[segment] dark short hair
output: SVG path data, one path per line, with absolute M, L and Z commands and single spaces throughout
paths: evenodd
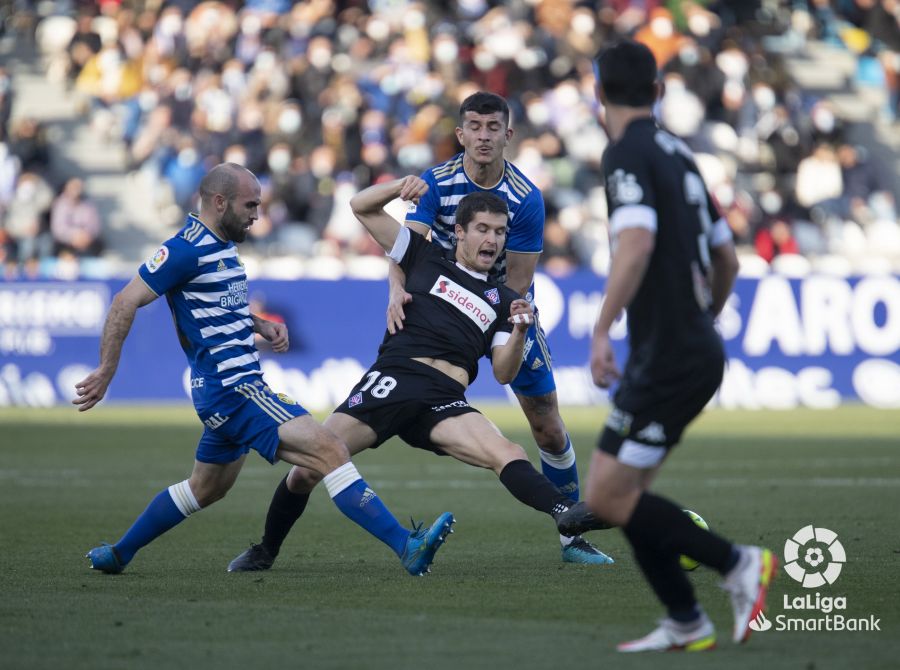
M 455 223 L 460 225 L 465 230 L 467 230 L 468 225 L 477 213 L 484 212 L 495 214 L 502 214 L 508 218 L 509 214 L 507 202 L 504 199 L 493 193 L 484 191 L 476 191 L 462 198 L 458 205 L 455 216 Z
M 507 102 L 500 96 L 489 92 L 479 91 L 466 98 L 462 103 L 460 107 L 459 114 L 460 122 L 464 119 L 466 112 L 473 112 L 479 114 L 486 115 L 500 112 L 505 124 L 509 125 L 510 112 Z
M 600 87 L 609 103 L 631 107 L 645 107 L 652 106 L 656 100 L 657 64 L 652 52 L 644 45 L 633 40 L 622 40 L 602 50 L 595 59 L 595 69 Z

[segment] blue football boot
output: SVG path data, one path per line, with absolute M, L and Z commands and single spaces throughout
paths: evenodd
M 455 520 L 451 513 L 445 512 L 438 517 L 428 529 L 423 529 L 420 523 L 410 534 L 403 552 L 400 558 L 403 565 L 411 575 L 420 576 L 430 571 L 430 566 L 437 551 L 450 533 L 454 532 L 451 527 Z
M 581 564 L 612 564 L 616 562 L 609 556 L 594 546 L 581 536 L 576 536 L 569 545 L 562 546 L 562 562 Z
M 113 546 L 106 543 L 104 543 L 99 546 L 92 549 L 84 556 L 90 560 L 92 569 L 100 570 L 105 573 L 110 574 L 118 574 L 122 572 L 124 568 L 115 552 Z

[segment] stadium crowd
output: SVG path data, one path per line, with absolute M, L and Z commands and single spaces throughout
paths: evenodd
M 195 204 L 197 184 L 209 167 L 223 160 L 243 164 L 263 178 L 263 205 L 247 254 L 266 259 L 277 257 L 350 259 L 382 253 L 352 216 L 348 202 L 357 191 L 380 181 L 420 171 L 458 152 L 454 132 L 459 102 L 477 89 L 490 90 L 509 99 L 516 133 L 507 154 L 543 191 L 547 209 L 543 268 L 562 275 L 580 266 L 606 272 L 609 253 L 599 160 L 608 139 L 598 122 L 591 57 L 605 43 L 624 34 L 650 46 L 664 75 L 666 93 L 657 111 L 662 122 L 691 145 L 712 193 L 733 231 L 748 266 L 797 259 L 837 258 L 855 262 L 880 255 L 895 272 L 900 261 L 900 229 L 891 184 L 862 149 L 846 141 L 845 125 L 830 102 L 802 91 L 790 78 L 782 54 L 813 38 L 836 43 L 858 55 L 860 68 L 887 90 L 884 123 L 897 119 L 900 58 L 900 4 L 895 0 L 813 0 L 808 4 L 735 0 L 689 1 L 462 0 L 452 3 L 399 0 L 255 0 L 239 1 L 154 0 L 61 0 L 41 3 L 13 3 L 2 24 L 5 38 L 34 39 L 44 57 L 47 77 L 63 81 L 82 102 L 85 123 L 125 149 L 128 168 L 153 194 L 162 240 Z M 7 278 L 40 276 L 53 258 L 71 265 L 103 251 L 103 221 L 78 175 L 50 171 L 47 127 L 31 118 L 11 118 L 14 78 L 0 68 L 0 256 Z

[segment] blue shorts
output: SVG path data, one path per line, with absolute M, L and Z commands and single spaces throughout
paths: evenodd
M 524 358 L 519 373 L 510 385 L 512 389 L 516 394 L 530 397 L 546 395 L 556 390 L 552 369 L 551 354 L 542 329 L 537 319 L 527 331 L 524 352 Z
M 206 426 L 196 451 L 196 458 L 199 462 L 224 464 L 234 462 L 252 449 L 272 464 L 278 460 L 276 454 L 279 444 L 278 429 L 280 425 L 296 417 L 309 413 L 288 395 L 273 392 L 260 377 L 254 380 L 211 392 L 193 393 L 198 415 Z M 198 402 L 198 395 L 203 395 L 202 402 Z

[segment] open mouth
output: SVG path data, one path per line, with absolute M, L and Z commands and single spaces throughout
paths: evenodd
M 486 250 L 482 250 L 478 252 L 478 256 L 479 260 L 486 262 L 492 263 L 495 256 L 495 252 Z

